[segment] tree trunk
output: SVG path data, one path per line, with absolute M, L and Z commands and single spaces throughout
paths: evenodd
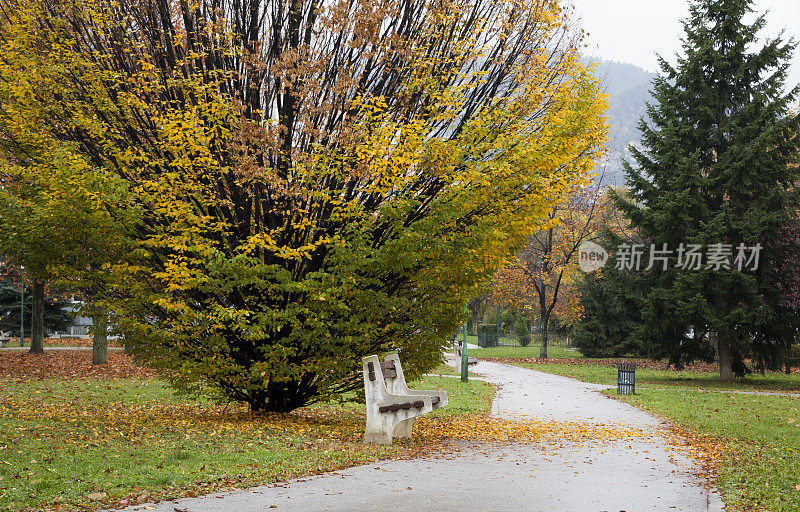
M 93 315 L 93 341 L 92 352 L 93 354 L 92 365 L 108 364 L 107 328 L 108 322 L 106 312 L 101 310 L 97 314 Z
M 31 325 L 31 342 L 30 353 L 36 353 L 40 354 L 44 353 L 43 341 L 44 333 L 44 309 L 45 281 L 36 279 L 33 282 L 33 299 Z
M 22 281 L 20 291 L 21 295 L 20 302 L 20 313 L 21 317 L 20 322 L 20 333 L 19 346 L 24 348 L 24 318 L 25 314 L 24 299 L 25 288 L 24 277 L 21 277 Z
M 720 377 L 721 381 L 730 381 L 734 380 L 734 374 L 732 368 L 732 364 L 730 340 L 723 333 L 717 336 L 717 348 L 719 357 Z
M 280 412 L 284 413 L 292 411 L 307 404 L 309 394 L 300 390 L 303 386 L 302 382 L 292 381 L 287 382 L 270 382 L 267 386 L 266 392 L 263 390 L 252 391 L 247 399 L 252 412 Z
M 544 359 L 548 358 L 547 350 L 548 346 L 548 329 L 549 317 L 547 314 L 543 314 L 541 324 L 541 339 L 540 358 Z

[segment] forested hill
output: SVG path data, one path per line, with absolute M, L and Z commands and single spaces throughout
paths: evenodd
M 638 128 L 639 119 L 646 114 L 646 102 L 651 100 L 650 91 L 651 81 L 657 75 L 635 65 L 611 61 L 595 60 L 597 67 L 595 74 L 603 80 L 604 89 L 609 95 L 609 110 L 607 114 L 610 126 L 608 147 L 610 152 L 598 172 L 602 173 L 604 168 L 604 183 L 622 185 L 625 181 L 620 162 L 622 158 L 630 159 L 627 146 L 638 143 L 640 136 Z

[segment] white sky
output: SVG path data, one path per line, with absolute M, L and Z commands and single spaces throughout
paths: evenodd
M 683 35 L 683 29 L 680 20 L 688 17 L 688 0 L 569 0 L 575 7 L 575 15 L 582 19 L 581 25 L 589 34 L 586 43 L 590 46 L 584 50 L 586 55 L 622 62 L 631 63 L 652 71 L 657 71 L 656 52 L 674 64 L 674 54 L 681 51 L 680 40 Z M 755 0 L 754 7 L 758 14 L 767 11 L 767 26 L 761 36 L 774 37 L 783 29 L 785 38 L 793 38 L 800 42 L 800 0 Z M 800 47 L 795 50 L 788 83 L 790 87 L 800 83 Z

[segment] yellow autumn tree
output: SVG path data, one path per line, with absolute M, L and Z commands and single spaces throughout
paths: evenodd
M 576 50 L 579 42 L 560 3 L 553 0 L 384 0 L 361 2 L 303 0 L 91 1 L 11 0 L 3 11 L 0 66 L 3 127 L 20 146 L 38 148 L 16 171 L 31 182 L 42 182 L 53 164 L 47 155 L 69 153 L 76 169 L 109 172 L 125 183 L 126 199 L 105 206 L 121 218 L 139 220 L 129 235 L 136 248 L 111 265 L 115 318 L 138 355 L 163 368 L 180 388 L 209 390 L 261 410 L 287 411 L 358 387 L 361 356 L 398 348 L 412 377 L 437 365 L 443 343 L 461 319 L 465 301 L 546 219 L 551 205 L 565 197 L 599 153 L 605 137 L 604 102 L 590 73 L 580 64 Z

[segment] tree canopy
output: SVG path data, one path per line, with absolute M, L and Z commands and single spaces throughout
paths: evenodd
M 208 388 L 257 410 L 285 411 L 358 387 L 360 356 L 390 349 L 401 349 L 410 377 L 438 364 L 442 345 L 461 319 L 466 298 L 541 224 L 550 206 L 582 179 L 606 138 L 598 85 L 576 57 L 577 41 L 557 0 L 321 2 L 317 0 L 80 1 L 16 0 L 5 3 L 1 25 L 0 91 L 3 125 L 16 158 L 8 170 L 36 184 L 65 161 L 72 177 L 107 175 L 125 191 L 112 202 L 99 197 L 101 210 L 118 219 L 134 219 L 125 235 L 134 243 L 129 255 L 108 264 L 115 319 L 138 354 L 165 370 L 182 388 Z M 64 178 L 67 188 L 87 189 L 84 180 Z

